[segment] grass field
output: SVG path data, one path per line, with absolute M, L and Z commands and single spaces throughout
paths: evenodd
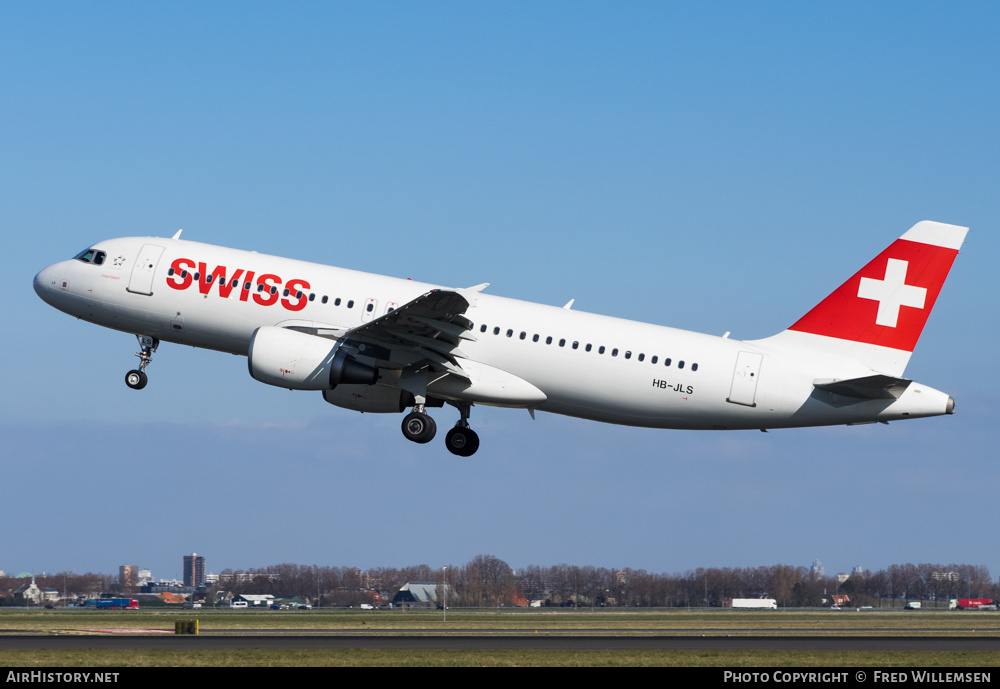
M 446 622 L 439 611 L 403 611 L 314 610 L 306 611 L 159 610 L 155 611 L 15 610 L 0 610 L 0 634 L 94 633 L 102 629 L 172 630 L 176 620 L 197 619 L 203 634 L 247 634 L 289 631 L 311 634 L 339 634 L 359 631 L 420 634 L 479 633 L 490 635 L 509 633 L 650 635 L 689 634 L 739 634 L 906 635 L 1000 636 L 1000 614 L 983 612 L 773 611 L 768 612 L 676 610 L 507 610 L 495 611 L 449 610 Z M 787 666 L 858 667 L 994 667 L 1000 665 L 1000 652 L 931 653 L 927 652 L 725 652 L 657 651 L 612 652 L 590 651 L 385 651 L 357 649 L 345 651 L 269 651 L 265 650 L 199 651 L 5 651 L 0 657 L 0 666 L 109 667 L 186 666 L 524 666 L 644 666 L 777 667 Z
M 642 651 L 616 652 L 594 651 L 392 651 L 355 649 L 342 651 L 278 651 L 256 650 L 202 651 L 13 651 L 0 654 L 0 667 L 126 668 L 131 667 L 449 667 L 706 667 L 729 668 L 772 667 L 859 667 L 882 668 L 905 667 L 956 667 L 985 668 L 996 667 L 1000 660 L 999 653 L 841 652 L 782 652 Z

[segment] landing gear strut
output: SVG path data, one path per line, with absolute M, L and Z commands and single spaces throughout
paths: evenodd
M 152 361 L 152 353 L 156 351 L 159 341 L 155 338 L 149 336 L 137 335 L 141 351 L 135 354 L 140 360 L 139 368 L 131 370 L 125 375 L 125 381 L 128 387 L 138 390 L 144 388 L 148 381 L 145 369 Z
M 469 426 L 468 420 L 471 404 L 467 402 L 453 403 L 459 409 L 461 416 L 455 427 L 448 432 L 445 440 L 447 449 L 457 456 L 468 457 L 472 455 L 478 450 L 480 442 L 478 435 Z

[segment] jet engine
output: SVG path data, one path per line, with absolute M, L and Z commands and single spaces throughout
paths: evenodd
M 325 338 L 274 326 L 263 326 L 255 330 L 251 338 L 248 354 L 248 365 L 251 376 L 258 381 L 280 387 L 298 390 L 332 390 L 339 384 L 373 385 L 378 377 L 377 369 L 354 359 L 343 347 L 341 343 Z

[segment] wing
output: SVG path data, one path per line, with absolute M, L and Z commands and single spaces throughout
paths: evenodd
M 459 346 L 462 341 L 477 341 L 470 331 L 473 323 L 463 315 L 471 304 L 461 292 L 479 292 L 484 286 L 460 291 L 432 290 L 414 299 L 400 307 L 346 333 L 346 340 L 357 345 L 360 354 L 377 360 L 380 365 L 392 368 L 403 368 L 426 363 L 432 370 L 453 375 L 466 380 L 471 378 L 462 368 L 460 360 L 466 358 Z
M 484 284 L 472 288 L 456 290 L 431 290 L 396 309 L 361 326 L 346 330 L 306 321 L 288 322 L 278 325 L 319 336 L 339 340 L 350 349 L 351 355 L 366 364 L 399 371 L 398 386 L 421 398 L 430 392 L 434 397 L 499 406 L 533 408 L 546 401 L 547 395 L 531 383 L 509 373 L 467 357 L 460 347 L 463 341 L 474 342 L 478 340 L 471 332 L 472 322 L 464 315 L 475 295 L 488 285 Z

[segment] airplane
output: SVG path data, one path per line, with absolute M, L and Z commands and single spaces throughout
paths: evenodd
M 153 354 L 163 341 L 247 356 L 249 372 L 255 380 L 286 389 L 320 391 L 329 404 L 361 412 L 404 413 L 402 432 L 409 441 L 426 444 L 436 435 L 436 423 L 426 410 L 447 404 L 456 408 L 460 418 L 444 439 L 449 452 L 467 458 L 481 443 L 468 422 L 473 405 L 528 409 L 616 424 L 669 429 L 759 429 L 862 424 L 952 414 L 956 403 L 949 395 L 901 376 L 969 228 L 923 220 L 911 228 L 786 330 L 764 339 L 743 341 L 573 310 L 573 300 L 561 308 L 485 294 L 486 283 L 466 288 L 451 288 L 184 240 L 180 230 L 170 238 L 132 237 L 100 241 L 71 258 L 42 269 L 34 279 L 34 290 L 46 303 L 74 317 L 137 336 L 139 365 L 124 376 L 128 388 L 144 389 Z

